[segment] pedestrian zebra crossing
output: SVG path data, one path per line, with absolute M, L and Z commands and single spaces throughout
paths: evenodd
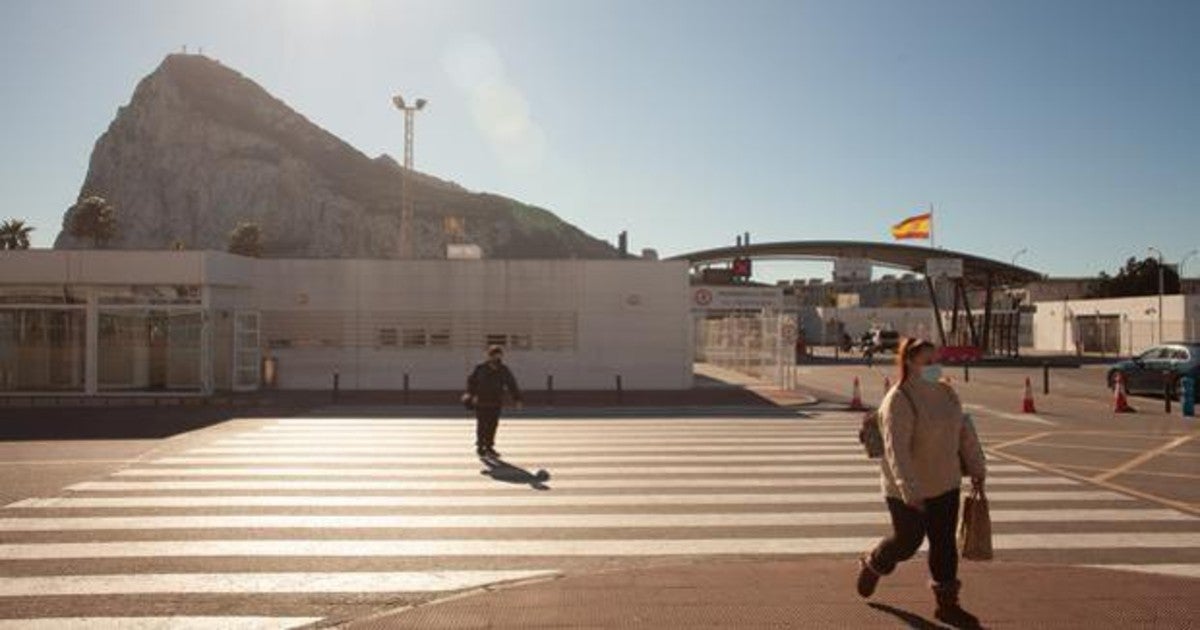
M 889 523 L 879 493 L 878 464 L 864 459 L 855 440 L 856 417 L 831 413 L 814 419 L 678 419 L 508 420 L 501 427 L 499 443 L 509 466 L 486 471 L 473 456 L 473 423 L 460 420 L 285 419 L 212 432 L 213 438 L 133 465 L 102 479 L 73 484 L 58 496 L 23 499 L 0 509 L 0 628 L 284 628 L 342 619 L 377 609 L 495 583 L 553 578 L 559 574 L 685 557 L 854 554 L 873 544 Z M 1200 518 L 995 459 L 989 463 L 995 546 L 1000 559 L 1109 566 L 1125 570 L 1200 577 Z

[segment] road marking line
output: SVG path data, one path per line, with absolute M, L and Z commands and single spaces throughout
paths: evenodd
M 988 449 L 992 454 L 1005 459 L 1022 464 L 1031 468 L 1089 483 L 1095 486 L 1108 489 L 1116 493 L 1170 507 L 1195 516 L 1200 516 L 1200 507 L 1184 502 L 1166 498 L 1131 488 L 1108 481 L 1102 481 L 1064 469 L 1002 451 L 994 451 Z
M 215 440 L 212 444 L 223 445 L 273 445 L 304 444 L 313 442 L 334 445 L 411 444 L 424 444 L 461 447 L 465 440 L 474 436 L 465 432 L 460 436 L 427 438 L 429 437 L 329 436 L 241 436 Z M 844 443 L 858 446 L 857 437 L 847 432 L 819 436 L 741 437 L 659 437 L 664 443 L 677 444 L 836 444 Z M 505 433 L 503 436 L 523 445 L 552 446 L 565 446 L 597 442 L 605 444 L 645 444 L 649 439 L 641 436 L 611 435 L 583 437 L 514 437 Z
M 1194 474 L 1138 470 L 1133 470 L 1124 472 L 1123 476 L 1135 475 L 1142 476 L 1154 476 L 1183 479 L 1200 480 L 1200 475 Z M 1064 468 L 1070 470 L 1076 470 L 1096 472 L 1104 472 L 1109 469 L 1105 468 L 1079 465 L 1069 465 L 1059 464 Z
M 299 627 L 321 621 L 324 617 L 260 617 L 238 616 L 162 616 L 156 617 L 50 617 L 30 619 L 0 619 L 0 630 L 210 630 L 214 628 L 225 630 L 282 630 Z
M 670 462 L 766 462 L 774 461 L 795 462 L 853 462 L 864 460 L 862 453 L 828 454 L 812 454 L 800 452 L 784 452 L 769 454 L 756 453 L 700 454 L 657 454 L 569 455 L 551 452 L 539 453 L 521 452 L 515 454 L 524 459 L 545 458 L 539 461 L 543 466 L 550 462 L 566 464 L 587 462 L 596 463 L 639 462 L 643 463 Z M 187 452 L 197 456 L 217 457 L 228 463 L 275 463 L 286 462 L 303 463 L 423 465 L 439 464 L 446 465 L 472 465 L 478 458 L 465 454 L 458 456 L 451 455 L 405 456 L 401 450 L 392 455 L 374 455 L 333 451 L 340 454 L 313 454 L 281 452 L 260 453 L 256 456 L 251 454 L 259 451 L 217 449 L 192 449 Z M 182 458 L 169 457 L 158 460 L 164 462 L 177 462 Z
M 294 479 L 274 480 L 94 481 L 73 484 L 66 490 L 77 492 L 110 492 L 224 490 L 251 491 L 307 490 L 313 491 L 360 490 L 422 491 L 489 490 L 527 490 L 529 485 L 539 482 L 535 479 L 498 480 L 483 476 L 467 480 L 298 480 Z M 612 479 L 547 479 L 541 483 L 554 485 L 555 490 L 586 489 L 730 488 L 879 487 L 880 481 L 878 476 L 872 478 L 734 478 Z M 1078 486 L 1078 481 L 1049 478 L 988 480 L 992 486 Z
M 1040 443 L 1036 444 L 1029 444 L 1028 446 L 1043 448 L 1075 450 L 1082 450 L 1102 452 L 1131 453 L 1136 453 L 1141 454 L 1145 450 L 1137 448 L 1128 448 L 1097 446 L 1074 444 L 1046 443 Z M 1200 453 L 1185 453 L 1166 452 L 1158 454 L 1159 457 L 1178 458 L 1200 458 Z M 1124 475 L 1130 471 L 1125 471 Z
M 441 592 L 468 589 L 495 583 L 555 576 L 557 571 L 543 570 L 499 571 L 451 571 L 388 572 L 286 573 L 214 573 L 83 575 L 20 577 L 0 577 L 0 597 L 17 597 L 59 595 L 164 594 L 199 593 L 211 594 L 320 593 L 356 593 Z
M 827 424 L 839 422 L 833 419 L 808 419 L 797 416 L 777 418 L 691 418 L 673 419 L 669 417 L 579 419 L 560 418 L 542 419 L 519 418 L 505 418 L 503 422 L 516 426 L 543 427 L 547 426 L 566 427 L 610 427 L 631 426 L 678 427 L 690 425 L 703 426 L 745 427 L 764 426 L 770 427 Z M 473 426 L 474 418 L 443 418 L 442 419 L 388 418 L 375 420 L 358 418 L 292 418 L 278 419 L 264 426 L 302 426 L 335 427 L 348 425 L 374 427 L 424 427 Z M 851 418 L 854 414 L 846 413 L 846 417 Z
M 1016 421 L 1036 423 L 1051 426 L 1058 426 L 1058 423 L 1041 417 L 1035 414 L 1012 413 L 994 410 L 983 405 L 975 404 L 964 404 L 963 408 L 997 417 Z
M 803 453 L 819 451 L 834 451 L 861 458 L 862 449 L 860 445 L 847 441 L 838 440 L 839 444 L 830 445 L 824 444 L 742 446 L 738 445 L 714 446 L 633 445 L 608 448 L 602 444 L 579 446 L 547 447 L 536 447 L 517 444 L 505 446 L 505 453 L 525 455 L 610 452 L 629 453 L 696 453 L 745 452 L 752 453 L 775 452 Z M 187 453 L 204 454 L 244 454 L 251 453 L 274 454 L 322 454 L 329 453 L 352 454 L 374 454 L 401 453 L 425 456 L 444 455 L 459 457 L 465 450 L 461 444 L 444 446 L 398 445 L 345 446 L 318 444 L 307 444 L 296 446 L 264 445 L 204 447 L 189 449 Z
M 20 466 L 43 465 L 68 465 L 91 464 L 113 464 L 126 463 L 137 461 L 135 457 L 127 459 L 83 459 L 61 460 L 8 460 L 0 461 L 0 466 Z
M 1095 564 L 1086 566 L 1098 568 L 1173 576 L 1200 578 L 1200 564 Z
M 153 467 L 149 468 L 131 468 L 115 472 L 111 476 L 117 478 L 176 477 L 336 477 L 420 479 L 449 477 L 478 479 L 475 469 L 421 469 L 364 467 L 350 468 L 303 467 L 179 467 Z M 879 465 L 815 465 L 687 466 L 603 467 L 561 467 L 554 470 L 553 479 L 559 481 L 592 477 L 620 477 L 647 476 L 653 479 L 663 479 L 667 475 L 694 474 L 739 475 L 861 473 L 860 479 L 879 481 Z M 1033 471 L 1021 466 L 1001 464 L 989 467 L 989 473 L 1036 473 L 1036 476 L 1006 478 L 1011 480 L 1020 479 L 1042 479 L 1049 483 L 1065 483 L 1062 478 Z M 1007 479 L 989 475 L 989 483 Z
M 1095 477 L 1093 481 L 1106 481 L 1121 474 L 1126 471 L 1133 469 L 1177 447 L 1182 445 L 1195 438 L 1200 434 L 1192 434 L 1179 437 L 1159 447 L 1143 453 L 1126 462 L 1125 463 Z
M 388 495 L 369 496 L 347 495 L 204 495 L 184 496 L 64 497 L 23 499 L 8 505 L 6 509 L 32 508 L 135 508 L 250 507 L 504 507 L 686 505 L 722 505 L 853 504 L 858 503 L 876 505 L 882 502 L 880 492 L 804 493 L 604 494 L 564 495 L 545 492 L 504 495 Z M 987 493 L 992 501 L 1035 502 L 1130 501 L 1130 497 L 1107 491 L 1082 491 L 1069 488 L 1061 491 L 996 491 Z
M 0 560 L 96 559 L 101 558 L 259 557 L 473 557 L 646 556 L 732 554 L 797 554 L 858 552 L 877 542 L 876 537 L 854 537 L 838 538 L 806 537 L 797 538 L 641 539 L 548 539 L 526 540 L 489 539 L 357 540 L 199 540 L 0 544 Z M 1200 533 L 1131 532 L 1127 533 L 1069 533 L 1001 534 L 993 536 L 993 546 L 999 550 L 1022 549 L 1200 549 Z
M 338 456 L 334 455 L 314 456 L 280 455 L 242 456 L 220 455 L 216 456 L 169 456 L 144 463 L 167 466 L 192 465 L 308 465 L 320 464 L 341 465 L 390 465 L 398 470 L 417 470 L 410 467 L 413 463 L 412 458 L 397 457 Z M 562 471 L 573 469 L 580 463 L 628 463 L 707 462 L 711 468 L 740 470 L 750 462 L 786 464 L 798 460 L 794 456 L 786 454 L 763 456 L 753 455 L 711 456 L 707 455 L 685 456 L 629 456 L 612 459 L 598 458 L 592 456 L 556 457 L 539 460 L 536 464 L 545 467 L 553 464 L 555 470 Z M 478 458 L 465 455 L 457 459 L 424 459 L 415 463 L 431 467 L 424 470 L 457 470 L 479 466 Z M 879 471 L 879 465 L 860 455 L 858 464 L 828 464 L 830 471 L 841 469 L 867 471 Z M 995 464 L 995 469 L 989 458 L 989 470 L 1029 471 L 1024 466 Z M 510 463 L 532 466 L 528 456 L 522 456 L 526 461 L 515 461 Z M 661 470 L 669 470 L 671 466 L 663 465 Z M 851 458 L 833 461 L 850 461 Z
M 216 515 L 18 518 L 0 519 L 0 532 L 41 532 L 184 529 L 190 530 L 237 529 L 525 529 L 764 527 L 783 527 L 884 524 L 890 522 L 886 511 L 874 510 L 866 512 L 700 513 L 595 514 L 561 513 L 522 514 L 412 515 Z M 1194 521 L 1193 517 L 1168 509 L 1047 509 L 1043 510 L 994 510 L 991 515 L 993 522 L 1013 523 L 1104 522 L 1165 522 Z
M 1043 437 L 1054 434 L 1054 432 L 1041 432 L 1039 433 L 1031 434 L 1021 438 L 1016 439 L 990 446 L 990 448 L 997 449 L 1003 449 L 1015 445 L 1034 441 Z

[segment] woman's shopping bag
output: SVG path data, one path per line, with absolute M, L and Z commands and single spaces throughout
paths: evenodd
M 963 499 L 957 540 L 961 557 L 968 560 L 984 561 L 993 560 L 992 531 L 988 503 L 985 493 L 979 488 L 972 488 L 971 492 Z

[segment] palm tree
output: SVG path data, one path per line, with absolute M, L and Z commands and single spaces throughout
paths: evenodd
M 249 221 L 243 221 L 238 223 L 230 233 L 228 251 L 234 254 L 251 257 L 261 257 L 261 230 L 257 223 Z
M 92 195 L 81 199 L 68 210 L 67 229 L 71 235 L 80 238 L 91 238 L 93 246 L 99 248 L 111 241 L 117 235 L 116 213 L 113 207 L 108 201 L 101 197 Z
M 24 250 L 30 248 L 30 234 L 35 228 L 26 224 L 23 220 L 15 219 L 9 219 L 0 224 L 0 249 L 11 250 Z

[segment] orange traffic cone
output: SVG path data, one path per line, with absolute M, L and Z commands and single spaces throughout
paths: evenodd
M 1025 380 L 1023 406 L 1022 413 L 1036 413 L 1030 378 L 1028 376 Z
M 890 377 L 885 376 L 884 379 L 884 388 L 885 392 L 886 392 L 890 391 L 891 387 Z
M 1125 386 L 1124 377 L 1122 373 L 1119 372 L 1115 374 L 1114 387 L 1114 413 L 1132 413 L 1137 411 L 1128 402 Z
M 862 400 L 861 389 L 859 378 L 855 376 L 853 383 L 852 399 L 849 405 L 849 410 L 854 411 L 863 411 L 867 409 Z

